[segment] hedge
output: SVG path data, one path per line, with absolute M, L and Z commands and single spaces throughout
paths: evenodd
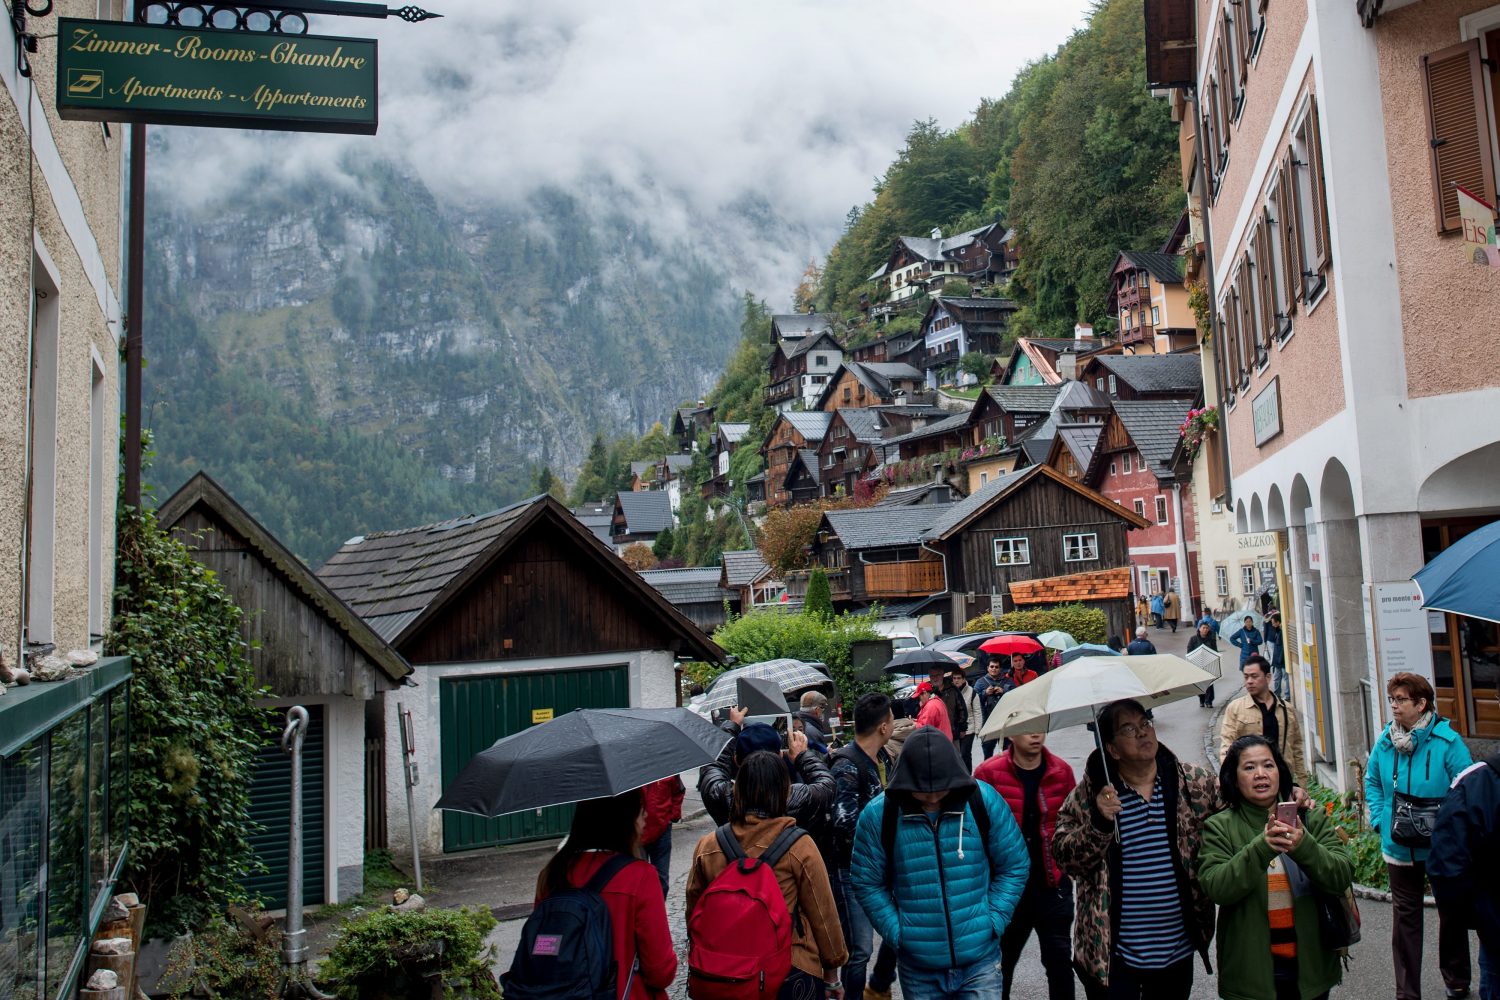
M 995 630 L 1040 633 L 1057 630 L 1070 634 L 1079 643 L 1104 643 L 1107 638 L 1107 618 L 1102 610 L 1075 603 L 1073 604 L 1008 612 L 997 617 L 987 612 L 967 621 L 962 628 L 966 632 L 991 631 Z

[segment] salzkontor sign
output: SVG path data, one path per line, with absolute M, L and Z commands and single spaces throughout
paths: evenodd
M 377 42 L 371 39 L 208 30 L 122 22 L 59 18 L 57 108 L 63 119 L 260 129 L 375 134 L 377 129 Z

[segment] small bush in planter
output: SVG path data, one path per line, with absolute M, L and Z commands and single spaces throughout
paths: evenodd
M 263 934 L 252 933 L 247 927 L 264 925 L 259 909 L 246 911 L 246 927 L 217 914 L 188 938 L 189 944 L 173 953 L 160 984 L 174 983 L 168 995 L 173 1000 L 185 1000 L 200 984 L 211 996 L 249 1000 L 277 1000 L 281 997 L 282 971 L 279 929 L 273 922 L 266 926 Z
M 339 1000 L 404 1000 L 409 996 L 430 996 L 431 983 L 440 979 L 445 1000 L 500 1000 L 501 995 L 490 968 L 495 960 L 494 948 L 484 946 L 485 937 L 497 922 L 487 909 L 466 907 L 402 912 L 386 909 L 355 919 L 344 927 L 319 972 L 319 980 L 329 980 Z

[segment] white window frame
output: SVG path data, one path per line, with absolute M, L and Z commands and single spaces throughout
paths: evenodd
M 1108 394 L 1112 397 L 1116 396 L 1117 392 L 1117 377 L 1113 374 L 1108 375 Z
M 1155 498 L 1155 503 L 1156 523 L 1161 526 L 1169 525 L 1169 506 L 1167 502 L 1167 498 L 1163 495 L 1157 495 Z
M 1098 561 L 1100 557 L 1097 533 L 1089 533 L 1067 534 L 1063 535 L 1063 547 L 1064 561 L 1070 563 Z M 1076 544 L 1079 550 L 1079 554 L 1073 555 L 1071 549 Z
M 1254 595 L 1256 587 L 1256 568 L 1253 564 L 1249 565 L 1242 564 L 1240 567 L 1241 573 L 1242 592 L 1244 596 L 1250 597 Z
M 34 251 L 34 315 L 30 333 L 33 341 L 31 384 L 31 507 L 27 523 L 25 612 L 22 623 L 25 640 L 41 643 L 54 641 L 57 522 L 58 423 L 60 406 L 61 336 L 60 279 L 37 238 Z
M 107 459 L 114 449 L 106 447 L 114 409 L 107 398 L 104 363 L 98 352 L 90 347 L 90 440 L 88 496 L 88 628 L 91 642 L 103 636 L 108 588 L 104 579 L 105 556 L 103 551 L 106 534 L 106 489 L 110 484 L 112 465 Z
M 993 549 L 996 566 L 1030 565 L 1030 539 L 1025 536 L 1008 536 L 994 538 Z M 1001 555 L 1002 543 L 1009 554 L 1008 558 L 1002 559 Z
M 1303 99 L 1299 112 L 1295 117 L 1288 136 L 1293 152 L 1293 183 L 1297 185 L 1299 208 L 1299 226 L 1297 237 L 1300 242 L 1299 259 L 1303 262 L 1304 272 L 1299 278 L 1304 288 L 1304 303 L 1309 315 L 1326 297 L 1330 282 L 1327 274 L 1320 275 L 1320 284 L 1311 295 L 1307 293 L 1306 263 L 1309 258 L 1312 241 L 1310 235 L 1314 228 L 1314 222 L 1312 202 L 1311 161 L 1306 146 L 1301 137 L 1311 110 L 1311 96 Z M 1328 208 L 1325 202 L 1324 208 L 1325 214 Z
M 1281 209 L 1278 195 L 1280 170 L 1274 172 L 1268 183 L 1268 193 L 1263 214 L 1262 224 L 1266 227 L 1271 254 L 1273 295 L 1276 312 L 1274 319 L 1275 333 L 1274 339 L 1279 349 L 1291 336 L 1294 330 L 1292 311 L 1292 290 L 1284 286 L 1285 263 L 1281 234 L 1282 230 Z
M 988 472 L 979 472 L 979 485 L 982 487 L 988 484 Z
M 1160 314 L 1160 307 L 1156 305 L 1151 305 L 1151 320 L 1153 327 L 1158 327 L 1161 325 Z
M 1133 502 L 1135 513 L 1143 519 L 1146 517 L 1145 510 L 1145 499 L 1137 497 Z
M 1132 471 L 1132 457 L 1131 453 L 1127 452 L 1122 454 L 1122 470 L 1123 474 L 1130 474 Z
M 1117 474 L 1117 463 L 1115 460 L 1111 460 L 1108 467 L 1109 475 L 1113 476 Z
M 1215 568 L 1217 592 L 1218 596 L 1223 597 L 1229 597 L 1229 586 L 1227 566 L 1218 564 Z

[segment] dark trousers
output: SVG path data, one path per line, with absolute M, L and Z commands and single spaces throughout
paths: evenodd
M 670 824 L 658 839 L 651 843 L 643 845 L 644 857 L 657 869 L 664 898 L 668 895 L 669 873 L 672 849 L 671 845 L 672 837 Z
M 981 744 L 983 759 L 987 760 L 991 758 L 994 754 L 999 741 L 997 740 L 984 740 Z
M 824 982 L 820 977 L 811 975 L 794 967 L 782 985 L 777 995 L 777 1000 L 824 1000 L 826 993 Z
M 1087 1000 L 1189 1000 L 1192 991 L 1194 955 L 1162 969 L 1139 969 L 1128 965 L 1117 956 L 1113 958 L 1110 969 L 1110 981 L 1107 986 L 1090 976 L 1082 976 Z
M 1170 626 L 1171 633 L 1177 632 L 1178 620 L 1176 617 L 1172 617 L 1167 620 Z
M 882 940 L 877 952 L 875 964 L 868 980 L 868 987 L 883 994 L 890 994 L 898 973 L 898 956 L 894 949 Z
M 1392 943 L 1397 1000 L 1420 1000 L 1423 951 L 1423 899 L 1426 870 L 1424 862 L 1409 865 L 1387 865 L 1392 898 Z M 1444 917 L 1439 910 L 1438 967 L 1448 990 L 1465 990 L 1471 985 L 1471 966 L 1468 931 L 1459 920 Z
M 972 773 L 973 768 L 972 757 L 972 751 L 975 738 L 974 734 L 966 734 L 954 738 L 954 744 L 966 771 Z
M 1004 1000 L 1009 1000 L 1013 972 L 1032 932 L 1036 932 L 1042 963 L 1047 975 L 1049 1000 L 1073 1000 L 1075 994 L 1070 942 L 1070 930 L 1074 912 L 1072 882 L 1065 877 L 1056 888 L 1047 886 L 1045 879 L 1032 876 L 1001 939 L 1001 946 Z
M 1204 693 L 1199 696 L 1200 707 L 1212 707 L 1215 699 L 1215 694 L 1214 685 L 1210 684 Z

